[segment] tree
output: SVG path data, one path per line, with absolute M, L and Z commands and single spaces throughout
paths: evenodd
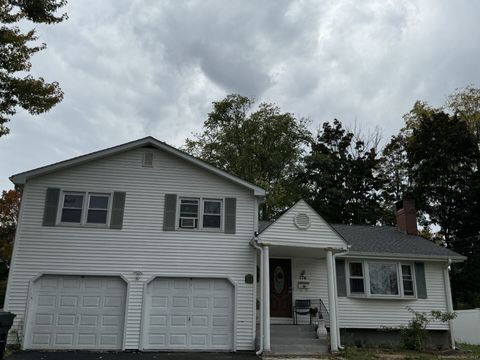
M 382 187 L 383 181 L 378 170 L 381 161 L 377 154 L 375 143 L 370 147 L 365 147 L 365 141 L 357 138 L 353 132 L 345 130 L 340 121 L 335 119 L 333 124 L 325 122 L 311 145 L 311 150 L 305 159 L 305 170 L 301 176 L 305 186 L 306 196 L 314 208 L 318 212 L 329 222 L 352 224 L 374 224 L 384 219 L 384 212 L 381 206 L 379 192 Z
M 292 113 L 282 113 L 277 105 L 262 102 L 255 111 L 251 111 L 255 100 L 236 94 L 232 94 L 220 101 L 213 103 L 213 108 L 203 126 L 203 131 L 186 140 L 185 149 L 189 153 L 267 190 L 268 194 L 261 215 L 263 219 L 268 220 L 275 217 L 298 199 L 300 195 L 298 182 L 295 176 L 301 164 L 301 160 L 305 147 L 311 136 L 307 128 L 308 120 L 296 118 Z
M 21 193 L 15 190 L 10 190 L 8 191 L 2 191 L 2 194 L 0 198 L 0 298 L 4 296 L 12 252 L 13 246 L 19 211 Z
M 66 14 L 55 16 L 56 11 L 66 4 L 66 0 L 0 0 L 0 133 L 0 137 L 9 133 L 9 128 L 5 125 L 17 111 L 19 107 L 27 110 L 30 114 L 35 115 L 48 111 L 63 99 L 63 94 L 57 82 L 48 83 L 41 77 L 35 78 L 30 75 L 24 75 L 25 72 L 29 72 L 31 68 L 30 58 L 34 54 L 46 48 L 46 44 L 29 45 L 37 40 L 35 28 L 23 33 L 19 26 L 19 22 L 30 21 L 37 24 L 41 23 L 50 24 L 58 23 L 67 18 Z
M 430 223 L 440 225 L 440 232 L 448 246 L 452 247 L 452 241 L 459 232 L 467 213 L 469 194 L 475 172 L 475 165 L 478 154 L 478 150 L 475 139 L 468 127 L 467 123 L 456 115 L 450 115 L 441 110 L 429 109 L 416 112 L 411 113 L 411 122 L 407 125 L 406 140 L 405 145 L 413 183 L 413 193 L 420 210 L 428 215 Z

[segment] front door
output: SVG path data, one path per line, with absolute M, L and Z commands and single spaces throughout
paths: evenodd
M 292 317 L 292 309 L 291 264 L 291 259 L 270 259 L 270 317 L 285 317 L 289 318 Z

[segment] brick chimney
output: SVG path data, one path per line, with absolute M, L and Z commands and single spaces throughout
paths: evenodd
M 415 203 L 414 199 L 404 199 L 396 202 L 396 217 L 397 227 L 401 232 L 412 235 L 417 235 L 418 232 L 417 227 L 417 221 Z

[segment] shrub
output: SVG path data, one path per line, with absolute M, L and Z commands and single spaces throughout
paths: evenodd
M 433 310 L 429 313 L 423 312 L 417 312 L 410 308 L 407 309 L 414 315 L 407 326 L 400 327 L 400 333 L 402 344 L 407 349 L 424 351 L 427 337 L 427 326 L 434 320 L 442 322 L 450 321 L 456 317 L 455 313 Z

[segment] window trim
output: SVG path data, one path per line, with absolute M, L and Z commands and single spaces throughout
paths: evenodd
M 175 229 L 179 231 L 196 232 L 200 231 L 207 232 L 224 232 L 225 212 L 224 204 L 226 199 L 223 197 L 199 196 L 179 195 L 178 197 L 176 213 Z M 190 200 L 197 200 L 199 205 L 198 214 L 198 226 L 195 228 L 184 228 L 180 227 L 179 223 L 180 219 L 180 209 L 182 200 Z M 204 203 L 206 201 L 216 201 L 220 202 L 220 228 L 208 227 L 203 227 Z
M 79 227 L 108 228 L 110 226 L 111 212 L 112 214 L 113 192 L 97 191 L 84 191 L 66 190 L 62 190 L 59 205 L 57 211 L 57 219 L 56 226 Z M 107 219 L 106 223 L 87 223 L 88 210 L 90 195 L 97 195 L 108 196 Z M 63 222 L 61 221 L 65 196 L 70 194 L 77 195 L 82 195 L 83 197 L 81 213 L 81 220 L 79 223 L 67 222 Z
M 415 267 L 413 262 L 397 260 L 366 259 L 346 259 L 345 263 L 346 271 L 346 278 L 347 296 L 353 298 L 387 299 L 398 300 L 414 300 L 418 299 L 417 295 L 416 280 Z M 397 276 L 397 284 L 399 292 L 399 295 L 375 294 L 371 294 L 370 287 L 370 278 L 368 264 L 370 263 L 396 264 L 395 265 Z M 364 280 L 364 293 L 352 293 L 350 287 L 350 263 L 362 263 L 362 267 Z M 413 290 L 414 294 L 412 295 L 404 295 L 402 265 L 406 265 L 410 266 L 412 273 Z

